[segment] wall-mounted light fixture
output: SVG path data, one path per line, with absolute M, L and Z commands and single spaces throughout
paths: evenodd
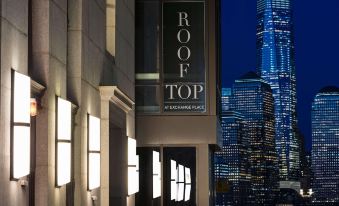
M 37 114 L 37 109 L 38 105 L 37 107 L 37 102 L 36 98 L 31 98 L 30 103 L 30 116 L 35 117 Z
M 136 140 L 132 138 L 128 138 L 128 195 L 131 195 L 137 193 L 139 190 L 139 172 L 138 174 L 139 167 L 138 169 L 139 162 L 139 158 L 136 154 Z
M 71 132 L 72 124 L 72 103 L 57 96 L 56 104 L 56 186 L 59 187 L 68 183 L 71 181 L 71 152 L 72 130 Z
M 159 152 L 155 151 L 153 151 L 153 198 L 157 198 L 161 196 L 161 168 L 160 157 Z
M 31 92 L 30 87 L 30 77 L 24 75 L 12 70 L 11 108 L 11 170 L 10 174 L 12 180 L 17 180 L 21 177 L 28 175 L 30 172 L 30 96 Z
M 171 200 L 176 200 L 177 196 L 177 186 L 178 176 L 177 165 L 176 161 L 172 160 L 170 161 L 171 163 Z
M 100 163 L 101 159 L 100 154 L 100 119 L 91 115 L 88 114 L 88 177 L 88 190 L 92 190 L 96 188 L 100 187 L 100 168 L 101 164 Z

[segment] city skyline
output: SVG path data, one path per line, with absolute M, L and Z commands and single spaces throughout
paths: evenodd
M 339 133 L 339 87 L 323 87 L 315 97 L 312 106 L 312 136 L 313 140 L 312 161 L 312 168 L 314 175 L 313 183 L 312 187 L 314 192 L 313 201 L 317 203 L 332 202 L 339 203 L 339 162 L 338 158 L 339 154 L 339 141 L 338 137 Z
M 330 37 L 334 37 L 334 34 L 339 34 L 339 28 L 333 28 L 333 33 L 327 34 L 323 34 L 318 31 L 305 37 L 304 32 L 309 31 L 311 26 L 310 21 L 314 19 L 311 15 L 312 11 L 317 8 L 314 1 L 306 5 L 310 8 L 305 10 L 305 5 L 299 2 L 295 2 L 293 6 L 294 10 L 295 31 L 296 43 L 296 60 L 298 104 L 297 110 L 299 123 L 301 132 L 305 134 L 306 141 L 306 147 L 309 151 L 311 147 L 310 107 L 313 96 L 323 87 L 329 84 L 335 84 L 337 81 L 333 76 L 339 72 L 334 70 L 338 63 L 336 63 L 333 57 L 328 60 L 326 54 L 312 51 L 316 54 L 313 54 L 307 46 L 315 37 L 311 35 L 326 35 Z M 233 80 L 237 78 L 247 71 L 251 70 L 256 72 L 256 39 L 255 35 L 256 31 L 256 3 L 243 0 L 242 1 L 222 3 L 222 16 L 221 20 L 222 26 L 222 49 L 223 87 L 230 87 Z M 315 51 L 324 50 L 325 47 L 329 51 L 333 50 L 335 45 L 339 45 L 339 41 L 333 38 L 329 38 L 324 38 L 324 42 L 332 41 L 332 44 L 320 44 L 316 42 L 313 44 L 320 49 Z M 313 65 L 318 66 L 322 61 L 324 65 L 334 65 L 325 68 L 321 68 L 322 71 L 329 71 L 320 74 L 316 73 L 315 69 L 309 69 Z M 325 25 L 331 24 L 335 20 L 339 19 L 339 15 L 332 14 L 336 18 L 329 18 Z M 339 4 L 332 1 L 328 1 L 333 7 L 327 9 L 335 10 L 339 8 Z M 315 55 L 319 54 L 320 59 L 315 59 L 311 64 L 308 60 L 310 55 Z M 229 32 L 229 27 L 233 30 L 238 32 Z M 329 57 L 334 54 L 328 53 Z M 325 17 L 318 17 L 323 20 L 326 16 Z M 230 56 L 231 54 L 233 58 L 226 58 Z M 311 85 L 309 79 L 313 80 Z M 321 20 L 317 19 L 314 23 Z M 324 6 L 319 7 L 324 9 Z M 308 19 L 304 18 L 311 17 Z

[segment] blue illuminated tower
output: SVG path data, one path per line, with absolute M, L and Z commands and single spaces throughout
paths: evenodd
M 275 116 L 276 124 L 275 128 L 276 140 L 276 147 L 279 159 L 279 173 L 280 181 L 289 182 L 298 182 L 300 175 L 300 167 L 299 142 L 297 133 L 296 96 L 296 85 L 293 30 L 292 9 L 291 0 L 257 0 L 257 69 L 262 78 L 270 84 L 273 92 L 275 108 Z
M 312 105 L 312 168 L 314 175 L 312 188 L 314 193 L 313 196 L 313 202 L 317 205 L 339 205 L 339 87 L 325 87 L 317 94 Z

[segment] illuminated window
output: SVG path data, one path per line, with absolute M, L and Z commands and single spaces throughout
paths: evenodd
M 132 138 L 128 138 L 128 195 L 131 195 L 137 193 L 139 190 L 139 156 L 136 155 L 136 140 Z
M 185 201 L 189 201 L 190 200 L 191 186 L 191 173 L 189 168 L 185 168 Z
M 159 152 L 155 151 L 153 151 L 153 198 L 157 198 L 161 196 L 161 168 L 160 157 Z
M 71 141 L 72 115 L 72 106 L 70 102 L 59 97 L 57 97 L 56 126 L 56 186 L 60 187 L 61 186 L 66 184 L 70 182 L 71 178 Z
M 179 164 L 178 167 L 178 178 L 177 187 L 178 185 L 177 193 L 177 197 L 176 201 L 182 201 L 184 198 L 184 193 L 185 181 L 184 166 Z
M 171 161 L 171 200 L 176 200 L 177 196 L 177 181 L 178 177 L 177 170 L 177 166 L 176 161 L 172 160 Z
M 100 160 L 100 119 L 91 115 L 88 115 L 88 190 L 92 190 L 96 188 L 100 187 L 100 165 L 101 167 Z
M 12 122 L 11 131 L 11 179 L 18 179 L 29 174 L 30 172 L 30 92 L 30 77 L 24 75 L 12 70 L 12 91 L 11 124 Z

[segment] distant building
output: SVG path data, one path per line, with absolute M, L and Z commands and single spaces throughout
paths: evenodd
M 244 120 L 244 119 L 239 113 L 230 111 L 225 111 L 221 114 L 223 133 L 223 142 L 222 151 L 216 152 L 215 159 L 215 175 L 217 182 L 224 181 L 224 184 L 228 184 L 228 191 L 217 191 L 216 205 L 246 205 L 248 202 L 248 198 L 250 194 L 250 179 L 249 150 L 247 129 L 247 125 Z
M 254 72 L 249 72 L 236 81 L 233 87 L 232 109 L 242 114 L 248 126 L 248 134 L 250 150 L 251 179 L 253 196 L 254 196 L 252 204 L 261 205 L 272 205 L 274 201 L 276 192 L 278 191 L 278 165 L 276 153 L 275 140 L 274 102 L 272 92 L 272 91 L 268 83 L 261 78 Z
M 222 88 L 222 94 L 221 99 L 222 111 L 226 111 L 230 109 L 230 102 L 232 93 L 232 89 L 230 88 Z
M 314 192 L 313 201 L 316 204 L 323 204 L 330 205 L 330 202 L 338 206 L 339 202 L 339 87 L 326 87 L 321 89 L 315 97 L 312 107 L 312 167 L 314 175 L 313 185 L 312 188 Z
M 311 161 L 310 152 L 308 151 L 306 151 L 305 144 L 305 138 L 303 134 L 299 131 L 298 133 L 300 141 L 300 166 L 301 176 L 300 181 L 301 185 L 300 194 L 304 196 L 308 196 L 309 195 L 308 193 L 311 188 Z
M 257 0 L 257 68 L 262 78 L 270 84 L 274 98 L 275 112 L 275 119 L 276 123 L 275 127 L 276 143 L 279 161 L 279 175 L 281 181 L 299 181 L 300 171 L 299 158 L 297 128 L 296 99 L 296 80 L 294 48 L 292 6 L 291 0 Z M 284 182 L 280 185 L 296 185 L 296 183 Z

